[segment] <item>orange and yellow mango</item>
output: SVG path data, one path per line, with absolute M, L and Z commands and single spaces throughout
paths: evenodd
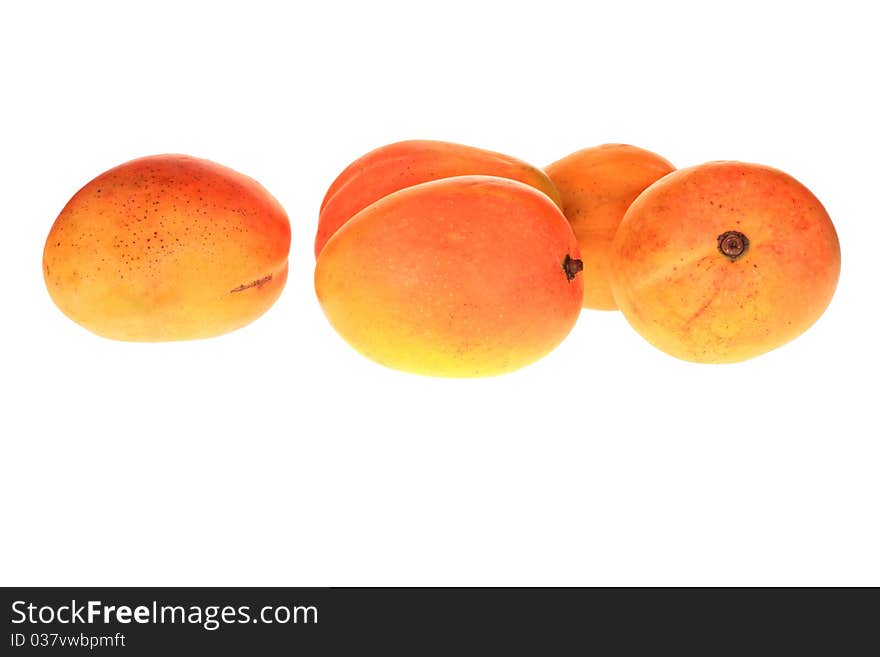
M 425 140 L 413 140 L 395 143 L 375 149 L 350 164 L 334 181 L 326 193 L 321 205 L 318 229 L 315 242 L 315 256 L 319 255 L 326 241 L 349 219 L 372 203 L 391 193 L 416 184 L 449 177 L 476 174 L 509 178 L 536 187 L 560 205 L 559 194 L 546 174 L 538 168 L 516 158 L 490 151 L 448 142 Z
M 643 149 L 624 144 L 607 144 L 577 151 L 547 166 L 545 170 L 559 191 L 564 211 L 578 240 L 584 264 L 584 308 L 612 310 L 617 309 L 608 280 L 611 245 L 619 224 L 632 201 L 646 188 L 658 179 L 674 170 L 673 165 L 659 155 Z
M 831 301 L 840 273 L 840 249 L 835 229 L 824 207 L 808 189 L 786 173 L 769 167 L 738 162 L 713 162 L 672 172 L 648 188 L 631 205 L 620 224 L 612 246 L 611 281 L 614 297 L 625 317 L 640 334 L 661 350 L 684 360 L 709 363 L 727 363 L 745 360 L 773 349 L 799 336 L 817 320 Z
M 505 178 L 478 175 L 447 178 L 411 186 L 386 196 L 357 213 L 329 239 L 318 257 L 314 285 L 323 310 L 338 333 L 362 354 L 388 367 L 428 375 L 458 377 L 490 376 L 515 370 L 547 354 L 570 332 L 580 312 L 583 293 L 580 258 L 577 241 L 559 207 L 545 194 L 526 184 Z
M 242 327 L 263 314 L 276 301 L 286 283 L 291 232 L 287 215 L 279 203 L 257 182 L 217 163 L 182 155 L 159 155 L 133 160 L 103 173 L 79 190 L 63 209 L 51 229 L 43 253 L 43 276 L 52 299 L 68 317 L 96 334 L 118 340 L 145 341 L 181 340 L 214 336 Z

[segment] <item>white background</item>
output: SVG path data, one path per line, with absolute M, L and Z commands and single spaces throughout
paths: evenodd
M 0 184 L 2 188 L 2 364 L 0 488 L 0 583 L 10 585 L 391 585 L 880 584 L 878 373 L 878 45 L 868 3 L 382 2 L 357 3 L 9 2 L 0 11 Z M 444 139 L 507 152 L 541 166 L 585 146 L 620 140 L 654 150 L 681 166 L 722 158 L 774 164 L 799 178 L 825 203 L 837 225 L 844 255 L 841 282 L 830 309 L 806 335 L 773 353 L 737 366 L 700 366 L 677 361 L 646 344 L 617 313 L 585 312 L 568 340 L 547 358 L 515 374 L 485 380 L 437 380 L 388 371 L 353 352 L 326 323 L 312 290 L 312 244 L 322 193 L 345 164 L 374 147 L 405 138 Z M 225 337 L 188 343 L 130 344 L 101 340 L 68 320 L 51 303 L 40 275 L 43 240 L 66 200 L 93 176 L 129 158 L 176 151 L 213 159 L 258 179 L 286 206 L 293 226 L 292 276 L 278 304 L 258 322 Z

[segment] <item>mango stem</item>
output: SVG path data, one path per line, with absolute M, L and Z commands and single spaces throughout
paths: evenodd
M 564 271 L 569 282 L 573 280 L 579 272 L 583 271 L 583 261 L 579 259 L 574 259 L 569 255 L 567 254 L 562 265 Z
M 743 233 L 736 231 L 727 231 L 718 236 L 718 250 L 726 257 L 733 262 L 746 253 L 749 247 L 749 240 Z

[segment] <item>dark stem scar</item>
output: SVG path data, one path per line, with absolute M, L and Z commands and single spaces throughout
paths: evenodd
M 727 231 L 718 236 L 717 243 L 719 252 L 732 261 L 734 261 L 741 257 L 748 251 L 749 245 L 749 240 L 743 233 L 736 231 Z
M 230 290 L 230 293 L 234 293 L 243 291 L 252 288 L 256 287 L 260 287 L 272 279 L 272 273 L 259 279 L 253 281 L 249 283 L 240 285 Z
M 568 281 L 571 282 L 576 277 L 578 273 L 582 271 L 584 266 L 582 260 L 570 258 L 572 257 L 567 254 L 562 264 L 562 268 L 564 271 Z

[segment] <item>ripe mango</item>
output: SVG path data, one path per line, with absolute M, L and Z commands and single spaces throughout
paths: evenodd
M 315 275 L 316 293 L 326 315 L 339 334 L 362 354 L 388 367 L 428 375 L 458 377 L 490 376 L 515 370 L 547 354 L 569 333 L 579 314 L 583 292 L 578 244 L 562 212 L 546 194 L 518 181 L 488 176 L 463 176 L 422 183 L 393 193 L 365 208 L 338 230 L 319 255 Z
M 447 142 L 424 140 L 414 140 L 395 143 L 375 149 L 353 162 L 334 180 L 323 199 L 319 216 L 319 225 L 315 242 L 315 256 L 319 255 L 325 243 L 341 226 L 358 212 L 388 194 L 416 184 L 449 177 L 473 174 L 489 175 L 514 179 L 535 187 L 551 197 L 556 204 L 560 204 L 559 195 L 553 184 L 543 171 L 516 158 L 486 150 Z
M 825 208 L 807 188 L 784 172 L 761 165 L 736 162 L 713 162 L 672 172 L 648 188 L 633 202 L 620 224 L 612 248 L 611 284 L 614 296 L 625 317 L 639 333 L 658 348 L 681 359 L 698 362 L 721 363 L 743 361 L 783 345 L 808 329 L 826 309 L 836 288 L 840 269 L 840 248 L 835 229 Z
M 646 150 L 625 144 L 608 144 L 577 151 L 544 168 L 561 195 L 563 209 L 578 240 L 584 264 L 584 307 L 603 310 L 617 310 L 608 279 L 611 244 L 619 224 L 632 201 L 646 188 L 658 179 L 674 170 L 673 165 L 661 156 Z
M 246 325 L 264 313 L 280 295 L 287 277 L 291 227 L 282 206 L 256 181 L 216 163 L 183 155 L 158 155 L 133 160 L 101 174 L 78 191 L 63 209 L 49 232 L 43 255 L 43 274 L 51 298 L 68 317 L 98 335 L 119 340 L 142 341 L 184 340 L 218 335 Z

